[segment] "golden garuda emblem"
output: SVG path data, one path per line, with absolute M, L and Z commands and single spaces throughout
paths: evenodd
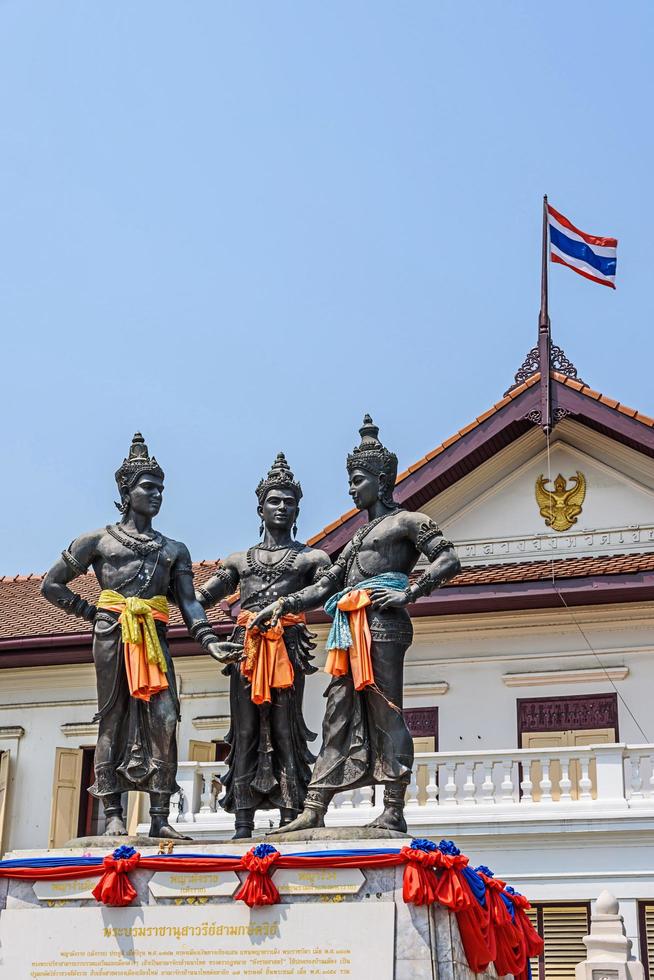
M 540 510 L 540 514 L 545 520 L 545 524 L 556 531 L 566 531 L 576 523 L 578 515 L 581 514 L 586 491 L 586 481 L 584 476 L 581 472 L 577 471 L 576 475 L 570 478 L 572 486 L 568 487 L 566 479 L 559 473 L 553 482 L 553 490 L 546 489 L 547 480 L 542 474 L 537 480 L 535 486 L 535 496 Z

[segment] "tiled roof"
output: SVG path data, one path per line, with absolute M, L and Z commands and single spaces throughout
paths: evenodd
M 530 562 L 466 567 L 445 586 L 443 591 L 450 587 L 548 580 L 552 578 L 554 568 L 555 579 L 567 578 L 604 576 L 654 571 L 654 552 L 646 553 L 614 555 L 597 557 L 587 556 L 562 559 L 535 561 Z
M 90 633 L 90 625 L 78 619 L 72 619 L 61 612 L 40 595 L 41 575 L 0 577 L 0 640 L 50 636 L 54 637 L 79 636 Z M 496 585 L 552 579 L 552 560 L 529 562 L 466 567 L 439 592 L 442 597 L 446 596 L 448 588 L 485 585 Z M 556 579 L 605 576 L 654 571 L 654 552 L 598 557 L 578 557 L 554 560 Z M 95 576 L 88 575 L 75 579 L 75 589 L 91 602 L 97 596 L 98 588 Z M 221 563 L 204 561 L 194 565 L 196 585 L 204 583 Z M 209 620 L 216 624 L 233 622 L 224 608 L 217 606 L 210 609 Z M 171 606 L 171 627 L 182 625 L 181 617 L 176 607 Z
M 79 635 L 91 632 L 91 625 L 79 619 L 68 616 L 41 596 L 40 591 L 43 575 L 32 574 L 12 577 L 8 576 L 0 577 L 0 641 L 23 637 Z M 97 598 L 99 587 L 94 574 L 88 574 L 75 580 L 72 586 L 75 591 L 92 603 Z M 195 585 L 202 585 L 220 565 L 219 561 L 205 561 L 194 564 Z M 219 604 L 209 611 L 208 617 L 211 623 L 232 622 L 228 614 Z M 181 616 L 176 606 L 171 605 L 170 627 L 182 625 Z
M 536 373 L 514 389 L 480 416 L 457 432 L 398 475 L 396 486 L 400 488 L 403 481 L 429 463 L 452 445 L 458 442 L 529 389 L 540 381 L 540 373 Z M 654 429 L 654 419 L 622 404 L 616 400 L 597 392 L 580 382 L 553 371 L 551 375 L 552 379 L 612 409 L 649 427 Z M 308 544 L 313 545 L 358 514 L 357 508 L 352 508 L 312 537 L 308 539 Z

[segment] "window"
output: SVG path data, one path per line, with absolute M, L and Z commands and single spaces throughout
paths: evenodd
M 639 905 L 639 927 L 641 954 L 641 960 L 643 964 L 647 980 L 654 980 L 654 904 L 650 903 L 642 902 Z
M 574 980 L 576 965 L 586 959 L 586 948 L 582 940 L 589 932 L 589 904 L 575 903 L 573 904 L 544 904 L 534 905 L 527 913 L 532 923 L 544 939 L 544 952 L 541 957 L 530 961 L 533 980 Z
M 617 695 L 612 694 L 572 696 L 557 698 L 518 699 L 518 743 L 521 748 L 548 749 L 560 747 L 565 749 L 598 744 L 611 744 L 617 741 L 618 731 Z M 552 799 L 558 801 L 560 797 L 560 781 L 563 775 L 561 765 L 555 753 L 544 753 L 551 757 L 549 776 L 552 783 Z M 579 762 L 573 758 L 565 772 L 571 784 L 570 793 L 572 799 L 577 799 L 579 794 L 579 782 L 582 775 Z M 533 785 L 532 793 L 534 801 L 541 799 L 539 786 L 542 776 L 540 761 L 533 761 L 530 766 L 530 778 Z M 591 759 L 588 774 L 592 786 L 591 795 L 596 797 L 596 763 Z

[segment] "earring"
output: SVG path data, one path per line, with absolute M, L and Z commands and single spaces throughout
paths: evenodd
M 292 530 L 294 538 L 298 537 L 297 536 L 297 524 L 295 521 Z
M 263 536 L 264 530 L 264 524 L 262 520 L 260 524 L 259 533 L 260 537 Z

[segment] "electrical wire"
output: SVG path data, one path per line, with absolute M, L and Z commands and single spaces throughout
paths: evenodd
M 645 742 L 649 742 L 650 740 L 626 700 L 618 689 L 597 652 L 594 648 L 581 624 L 566 601 L 564 596 L 557 585 L 556 578 L 555 561 L 553 555 L 550 554 L 552 587 L 581 634 L 588 648 L 596 660 L 626 711 L 643 737 Z M 548 478 L 548 483 L 552 483 L 551 457 L 550 450 L 550 433 L 546 431 Z M 553 518 L 552 499 L 550 495 L 550 527 Z

